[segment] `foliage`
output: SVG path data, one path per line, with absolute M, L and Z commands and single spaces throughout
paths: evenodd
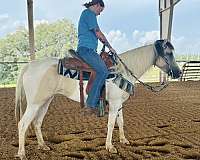
M 176 60 L 181 61 L 197 61 L 198 60 L 199 62 L 200 58 L 200 53 L 198 54 L 193 54 L 189 53 L 191 54 L 178 54 L 174 57 L 176 57 Z
M 53 23 L 41 23 L 35 27 L 35 42 L 36 60 L 45 57 L 63 57 L 67 54 L 67 50 L 71 48 L 75 48 L 77 44 L 77 35 L 76 30 L 73 24 L 67 20 L 63 19 L 64 20 L 59 20 Z M 5 37 L 0 40 L 0 63 L 1 61 L 0 68 L 0 84 L 6 84 L 13 83 L 16 79 L 19 69 L 20 71 L 21 65 L 19 62 L 29 61 L 29 56 L 28 31 L 24 27 L 20 27 L 13 33 L 9 34 Z M 5 63 L 7 62 L 13 62 L 11 63 Z
M 77 34 L 74 27 L 71 23 L 66 20 L 62 20 L 51 24 L 45 23 L 41 24 L 36 27 L 35 38 L 36 39 L 35 42 L 36 54 L 37 58 L 46 57 L 62 57 L 66 54 L 68 49 L 76 47 L 77 43 Z

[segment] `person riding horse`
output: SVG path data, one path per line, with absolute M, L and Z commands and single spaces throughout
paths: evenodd
M 92 87 L 88 95 L 88 97 L 86 101 L 86 107 L 84 107 L 84 114 L 88 114 L 89 115 L 93 114 L 97 114 L 98 109 L 97 108 L 97 104 L 99 100 L 101 89 L 102 88 L 109 73 L 109 72 L 104 62 L 101 58 L 99 54 L 96 52 L 98 44 L 98 39 L 107 47 L 108 47 L 111 52 L 115 54 L 116 52 L 112 47 L 108 41 L 105 36 L 101 31 L 97 22 L 97 17 L 104 9 L 104 4 L 103 0 L 92 0 L 91 2 L 83 4 L 86 8 L 87 9 L 83 10 L 79 20 L 78 29 L 78 40 L 77 55 L 85 62 L 93 68 L 96 73 L 96 76 L 92 85 Z

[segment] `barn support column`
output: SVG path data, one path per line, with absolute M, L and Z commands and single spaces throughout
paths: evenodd
M 29 38 L 29 45 L 30 59 L 31 61 L 35 59 L 35 53 L 34 38 L 34 31 L 33 16 L 33 0 L 27 0 L 27 4 L 28 16 L 28 22 Z
M 174 6 L 181 0 L 159 0 L 159 7 L 160 23 L 160 39 L 169 39 L 167 40 L 171 41 L 172 25 L 173 16 Z M 166 82 L 168 78 L 167 76 L 164 72 L 160 71 L 160 83 Z

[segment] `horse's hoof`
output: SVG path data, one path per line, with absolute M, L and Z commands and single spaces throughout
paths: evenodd
M 25 155 L 21 155 L 17 154 L 16 156 L 15 154 L 15 158 L 20 158 L 20 160 L 28 160 Z
M 125 144 L 130 144 L 130 142 L 125 138 L 121 139 L 120 138 L 120 143 Z
M 38 145 L 38 149 L 40 150 L 49 151 L 50 149 L 51 148 L 46 145 Z
M 110 153 L 115 154 L 117 153 L 117 149 L 113 146 L 111 147 L 109 147 L 108 150 Z

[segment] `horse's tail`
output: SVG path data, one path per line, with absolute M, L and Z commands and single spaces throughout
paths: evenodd
M 28 67 L 28 64 L 24 66 L 21 71 L 18 77 L 17 84 L 16 83 L 15 99 L 15 115 L 17 126 L 25 110 L 26 106 L 26 100 L 25 93 L 23 85 L 23 76 Z

